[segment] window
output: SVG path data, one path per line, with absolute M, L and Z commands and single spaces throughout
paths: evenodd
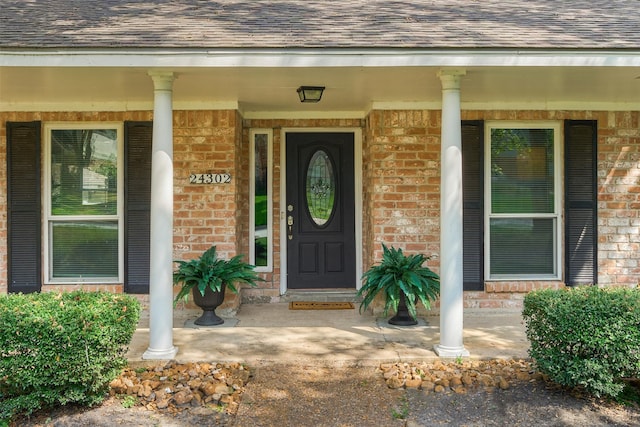
M 45 252 L 45 279 L 50 283 L 101 283 L 122 281 L 122 208 L 121 169 L 123 129 L 121 124 L 52 124 L 45 125 L 46 162 L 44 202 L 46 215 L 44 232 Z
M 317 226 L 323 226 L 329 221 L 335 209 L 336 179 L 334 169 L 329 154 L 325 151 L 321 149 L 312 156 L 307 169 L 305 184 L 306 204 L 309 216 Z
M 272 188 L 271 184 L 272 180 L 272 130 L 252 129 L 250 133 L 250 233 L 250 262 L 255 265 L 258 272 L 267 272 L 272 270 Z
M 488 255 L 485 259 L 485 271 L 489 280 L 534 279 L 557 279 L 561 278 L 560 261 L 559 232 L 562 228 L 560 223 L 560 163 L 559 148 L 560 126 L 555 123 L 530 123 L 520 124 L 495 122 L 487 124 L 485 140 L 490 142 L 485 146 L 485 204 L 487 208 L 485 226 L 485 251 Z

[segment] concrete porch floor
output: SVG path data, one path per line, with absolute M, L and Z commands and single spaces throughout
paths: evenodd
M 367 365 L 374 365 L 384 362 L 438 359 L 432 348 L 439 343 L 439 317 L 421 317 L 417 326 L 399 327 L 388 324 L 387 319 L 379 318 L 368 312 L 359 313 L 357 303 L 355 309 L 339 310 L 290 310 L 288 303 L 272 303 L 267 304 L 243 304 L 234 317 L 225 318 L 225 324 L 212 327 L 194 327 L 193 322 L 202 311 L 197 310 L 174 312 L 173 341 L 178 350 L 176 360 L 180 362 L 199 361 L 227 362 L 232 361 L 250 364 L 257 362 L 290 363 L 318 362 Z M 503 312 L 482 310 L 468 311 L 464 314 L 464 345 L 473 359 L 512 358 L 527 358 L 528 343 L 520 311 Z M 131 342 L 128 358 L 132 363 L 142 362 L 142 355 L 149 345 L 148 320 L 142 318 Z

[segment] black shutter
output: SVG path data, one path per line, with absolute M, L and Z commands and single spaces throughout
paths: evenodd
M 125 276 L 124 289 L 126 293 L 144 294 L 149 293 L 150 237 L 150 212 L 151 178 L 152 136 L 152 122 L 125 122 L 125 255 Z
M 463 191 L 463 290 L 484 290 L 484 249 L 483 245 L 484 221 L 483 203 L 484 197 L 483 149 L 484 143 L 484 123 L 480 121 L 462 121 L 462 128 Z
M 41 162 L 40 154 L 41 138 L 41 122 L 7 122 L 7 217 L 8 263 L 7 279 L 9 292 L 16 292 L 28 293 L 40 291 L 42 285 L 41 252 Z
M 597 121 L 580 121 L 566 120 L 565 125 L 565 253 L 565 281 L 566 285 L 593 284 L 597 282 Z

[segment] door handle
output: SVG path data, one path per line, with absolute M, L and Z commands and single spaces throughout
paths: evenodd
M 292 215 L 290 215 L 287 217 L 288 235 L 288 239 L 291 240 L 293 239 L 292 227 L 294 223 L 294 220 Z

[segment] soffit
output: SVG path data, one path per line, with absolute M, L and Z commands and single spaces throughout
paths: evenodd
M 438 108 L 442 96 L 437 67 L 405 67 L 345 67 L 335 68 L 311 67 L 281 68 L 277 67 L 243 68 L 176 68 L 173 96 L 175 108 L 214 108 L 223 104 L 236 105 L 244 112 L 295 112 L 309 114 L 341 111 L 361 115 L 372 108 Z M 636 67 L 469 67 L 461 81 L 461 101 L 469 108 L 548 108 L 617 109 L 637 108 L 640 98 L 640 69 Z M 10 67 L 0 69 L 0 110 L 99 110 L 151 108 L 153 104 L 153 83 L 144 68 Z M 327 88 L 321 102 L 317 104 L 300 104 L 295 89 L 301 85 L 321 85 Z

